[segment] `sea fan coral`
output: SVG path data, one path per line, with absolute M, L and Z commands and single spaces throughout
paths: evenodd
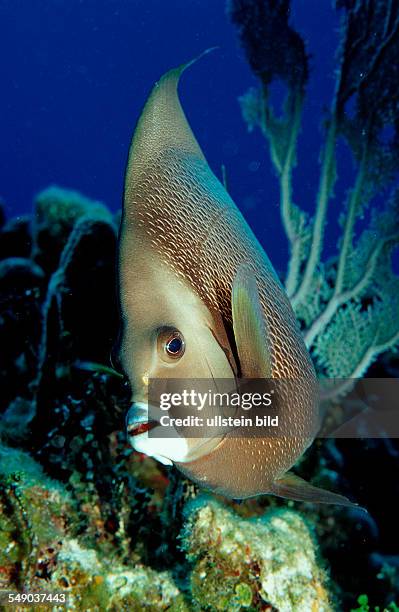
M 395 3 L 339 0 L 337 7 L 343 13 L 335 95 L 326 122 L 326 136 L 321 158 L 320 180 L 314 216 L 310 217 L 293 202 L 292 175 L 296 162 L 296 149 L 308 70 L 304 41 L 289 25 L 290 2 L 283 0 L 232 0 L 228 4 L 229 13 L 239 32 L 240 39 L 250 65 L 259 81 L 259 88 L 251 90 L 240 99 L 243 116 L 250 130 L 258 126 L 267 139 L 280 186 L 281 216 L 291 250 L 285 287 L 304 330 L 304 336 L 320 375 L 348 379 L 362 376 L 379 354 L 397 346 L 399 342 L 399 279 L 392 268 L 392 256 L 399 242 L 398 192 L 394 187 L 399 171 L 399 72 L 395 58 L 399 52 L 399 8 Z M 342 233 L 337 257 L 323 260 L 323 247 L 328 210 L 336 181 L 336 149 L 339 138 L 344 138 L 352 154 L 356 170 L 355 182 L 348 194 L 341 220 Z M 283 117 L 276 117 L 270 99 L 270 85 L 277 80 L 283 80 L 287 87 Z M 386 210 L 378 216 L 371 212 L 368 228 L 357 229 L 367 207 L 379 197 L 387 198 Z M 276 59 L 270 49 L 280 50 Z M 339 392 L 343 394 L 348 386 L 342 385 Z M 352 347 L 350 351 L 343 350 L 344 345 Z

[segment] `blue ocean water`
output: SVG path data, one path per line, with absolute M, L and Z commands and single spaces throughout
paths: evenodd
M 132 131 L 150 88 L 164 71 L 195 56 L 208 47 L 216 46 L 220 48 L 200 62 L 182 79 L 181 92 L 183 104 L 192 126 L 212 168 L 219 177 L 222 163 L 226 168 L 230 192 L 278 269 L 284 268 L 287 256 L 286 243 L 279 218 L 278 191 L 265 142 L 260 133 L 248 134 L 237 99 L 255 83 L 237 39 L 236 32 L 226 15 L 226 0 L 172 0 L 166 3 L 155 0 L 58 0 L 35 2 L 27 0 L 0 0 L 0 47 L 2 92 L 0 122 L 0 197 L 4 200 L 9 216 L 30 211 L 34 194 L 51 183 L 81 191 L 90 197 L 104 201 L 114 210 L 119 209 L 122 198 L 123 174 Z M 308 42 L 311 72 L 298 157 L 300 162 L 295 175 L 295 199 L 306 210 L 313 211 L 318 177 L 318 159 L 322 141 L 321 124 L 334 90 L 335 54 L 338 42 L 339 18 L 328 0 L 293 1 L 292 23 Z M 337 207 L 348 184 L 345 180 L 351 166 L 344 162 L 340 171 L 343 181 L 337 187 Z M 331 247 L 337 242 L 333 223 L 329 237 Z

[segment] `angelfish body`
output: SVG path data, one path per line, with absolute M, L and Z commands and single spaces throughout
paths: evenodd
M 178 81 L 187 64 L 170 71 L 155 85 L 138 122 L 132 142 L 126 173 L 123 214 L 120 235 L 119 277 L 122 318 L 121 361 L 133 390 L 133 404 L 128 421 L 140 423 L 145 403 L 148 378 L 234 378 L 239 374 L 248 378 L 295 379 L 295 393 L 283 398 L 284 418 L 293 425 L 287 435 L 269 438 L 226 436 L 214 443 L 210 441 L 192 454 L 188 442 L 185 456 L 174 455 L 174 448 L 154 450 L 154 442 L 144 433 L 132 438 L 133 445 L 139 450 L 173 463 L 193 481 L 231 498 L 244 498 L 270 492 L 291 499 L 350 504 L 346 498 L 314 487 L 288 472 L 314 439 L 319 425 L 318 408 L 315 393 L 315 372 L 286 294 L 267 256 L 224 187 L 211 171 L 186 119 L 177 94 Z M 159 346 L 159 330 L 182 330 L 186 349 L 181 359 L 166 361 Z

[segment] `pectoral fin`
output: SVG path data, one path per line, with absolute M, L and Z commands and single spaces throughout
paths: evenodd
M 287 472 L 284 476 L 276 481 L 273 485 L 271 492 L 277 496 L 298 501 L 333 504 L 356 508 L 360 510 L 366 510 L 344 496 L 314 486 L 304 480 L 291 472 Z
M 272 378 L 271 357 L 271 346 L 267 326 L 263 314 L 255 277 L 248 264 L 240 264 L 233 282 L 232 293 L 232 315 L 235 340 L 240 363 L 242 376 L 246 378 Z

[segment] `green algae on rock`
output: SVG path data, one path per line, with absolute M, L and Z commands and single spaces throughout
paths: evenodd
M 66 533 L 72 534 L 78 530 L 80 521 L 71 495 L 57 482 L 45 476 L 40 466 L 27 453 L 0 445 L 0 588 L 20 590 L 24 589 L 45 588 L 58 552 Z
M 114 549 L 109 555 L 102 554 L 101 547 L 91 548 L 85 544 L 86 535 L 82 532 L 83 524 L 74 498 L 61 484 L 46 477 L 38 464 L 25 453 L 2 446 L 0 452 L 0 588 L 20 591 L 55 592 L 61 591 L 68 596 L 68 610 L 107 610 L 112 611 L 127 610 L 135 612 L 165 610 L 184 612 L 189 609 L 181 592 L 169 571 L 159 572 L 139 563 L 124 565 Z
M 70 610 L 107 610 L 111 611 L 128 610 L 134 612 L 139 612 L 143 610 L 172 610 L 184 612 L 189 609 L 184 602 L 184 598 L 169 572 L 158 572 L 150 568 L 140 565 L 129 567 L 116 563 L 111 559 L 100 559 L 95 550 L 83 548 L 75 538 L 65 542 L 58 556 L 57 565 L 52 578 L 53 585 L 64 590 L 69 594 L 69 602 L 68 606 Z
M 210 498 L 201 496 L 186 506 L 187 523 L 182 536 L 183 547 L 193 564 L 190 579 L 191 590 L 195 609 L 206 610 L 278 610 L 282 612 L 327 612 L 333 610 L 328 591 L 328 577 L 322 566 L 311 530 L 299 513 L 283 509 L 271 511 L 260 517 L 244 520 L 231 510 Z

